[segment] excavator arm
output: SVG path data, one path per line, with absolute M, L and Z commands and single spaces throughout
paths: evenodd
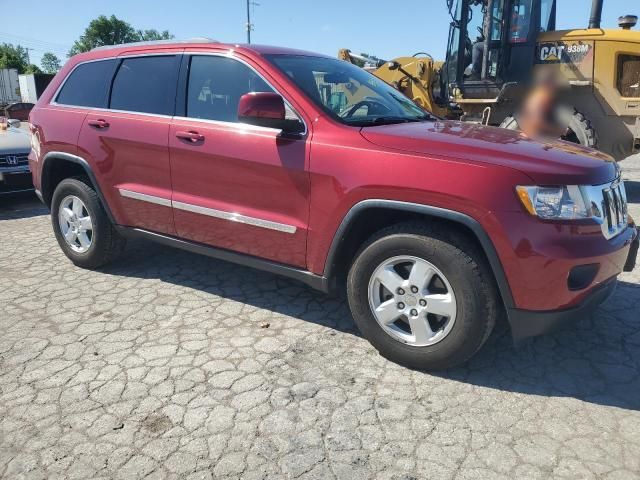
M 435 62 L 431 56 L 426 54 L 417 54 L 411 57 L 400 57 L 390 61 L 381 60 L 354 54 L 348 49 L 339 49 L 338 58 L 344 61 L 363 67 L 385 82 L 391 85 L 426 110 L 437 116 L 446 117 L 448 112 L 447 107 L 442 107 L 435 102 L 433 91 L 438 84 L 439 74 L 444 62 Z

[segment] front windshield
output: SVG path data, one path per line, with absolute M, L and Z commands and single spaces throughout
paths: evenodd
M 288 55 L 271 55 L 267 58 L 279 69 L 291 78 L 296 85 L 316 104 L 335 119 L 347 125 L 363 126 L 421 121 L 434 118 L 401 93 L 373 75 L 354 65 L 344 61 L 323 57 Z

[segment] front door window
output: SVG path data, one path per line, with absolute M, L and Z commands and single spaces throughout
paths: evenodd
M 498 67 L 502 46 L 504 23 L 504 0 L 495 0 L 488 2 L 470 3 L 467 16 L 467 43 L 471 49 L 471 57 L 465 71 L 465 79 L 472 81 L 485 80 L 496 81 L 498 73 Z
M 543 32 L 554 31 L 556 27 L 556 9 L 555 0 L 541 0 L 541 14 L 540 31 Z
M 446 87 L 457 81 L 458 73 L 458 68 L 460 52 L 460 38 L 462 10 L 463 0 L 459 0 L 455 6 L 451 5 L 450 12 L 452 16 L 447 52 L 446 69 Z M 465 55 L 464 50 L 461 55 Z M 465 61 L 465 66 L 469 64 Z
M 509 40 L 511 44 L 525 43 L 528 41 L 532 11 L 532 0 L 515 0 L 512 5 L 511 14 L 510 31 Z
M 465 78 L 469 78 L 472 80 L 480 80 L 482 73 L 482 66 L 486 42 L 484 28 L 484 20 L 486 8 L 483 1 L 477 4 L 473 3 L 469 5 L 467 16 L 467 29 L 466 27 L 467 42 L 471 48 L 471 60 L 470 64 L 465 60 Z

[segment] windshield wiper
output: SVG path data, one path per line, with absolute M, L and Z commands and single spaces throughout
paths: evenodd
M 408 117 L 386 116 L 381 116 L 377 117 L 363 119 L 359 119 L 352 122 L 347 122 L 351 125 L 362 126 L 360 127 L 383 125 L 420 122 L 428 119 L 431 117 Z

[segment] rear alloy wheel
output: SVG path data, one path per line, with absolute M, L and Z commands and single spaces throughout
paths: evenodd
M 60 229 L 67 244 L 72 250 L 78 253 L 84 253 L 88 251 L 92 244 L 93 232 L 93 225 L 91 217 L 85 205 L 80 198 L 73 195 L 69 195 L 62 200 L 58 213 L 58 218 Z
M 97 193 L 86 177 L 76 177 L 62 180 L 56 187 L 51 202 L 51 215 L 54 232 L 61 248 L 67 257 L 76 265 L 85 268 L 97 268 L 109 263 L 120 255 L 124 248 L 126 241 L 118 232 L 106 213 Z
M 416 369 L 444 369 L 463 363 L 473 356 L 489 337 L 498 315 L 498 299 L 493 278 L 484 258 L 474 243 L 458 231 L 448 230 L 446 225 L 409 222 L 389 227 L 381 231 L 364 244 L 356 256 L 347 277 L 347 294 L 354 321 L 363 335 L 384 356 L 394 362 Z

